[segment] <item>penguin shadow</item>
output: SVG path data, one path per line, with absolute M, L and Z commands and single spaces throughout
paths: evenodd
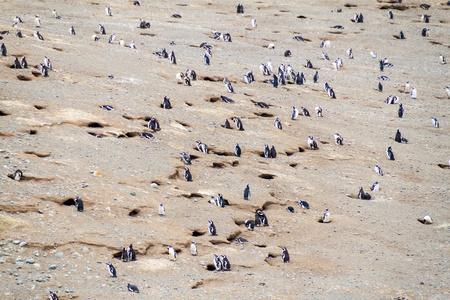
M 270 117 L 274 117 L 274 115 L 269 113 L 261 112 L 254 112 L 254 116 L 255 115 L 259 117 L 263 117 L 265 118 Z
M 186 105 L 190 107 L 194 105 L 193 104 L 188 102 L 185 102 Z M 177 122 L 178 122 L 178 121 L 177 120 Z
M 448 164 L 437 164 L 437 166 L 438 166 L 442 169 L 450 169 L 450 165 Z
M 181 196 L 188 199 L 195 198 L 204 198 L 204 195 L 197 193 L 192 193 L 188 194 L 182 194 Z
M 383 5 L 378 8 L 381 10 L 393 10 L 404 11 L 410 9 L 410 7 L 405 5 L 399 5 L 395 4 L 397 5 Z M 394 2 L 397 3 L 399 2 Z M 390 3 L 389 1 L 388 3 Z
M 215 76 L 198 76 L 197 78 L 200 80 L 212 82 L 223 82 L 223 77 Z M 236 82 L 230 81 L 234 83 Z
M 267 255 L 267 256 L 264 260 L 265 262 L 271 266 L 273 266 L 277 264 L 275 260 L 274 259 L 278 257 L 280 257 L 280 255 L 273 252 L 269 252 Z
M 7 116 L 12 114 L 10 113 L 8 113 L 4 111 L 0 110 L 0 117 L 3 116 Z
M 17 79 L 21 81 L 29 81 L 33 80 L 32 78 L 24 75 L 17 75 Z
M 351 4 L 348 3 L 344 4 L 344 7 L 349 8 L 357 7 L 357 5 L 355 4 Z
M 144 36 L 148 36 L 153 37 L 157 35 L 153 33 L 140 33 L 140 35 Z
M 189 127 L 193 127 L 191 125 L 185 122 L 179 121 L 180 120 L 175 120 L 175 122 L 176 122 L 184 127 L 191 128 Z M 192 160 L 192 157 L 191 158 Z
M 219 101 L 222 99 L 219 97 L 212 96 L 210 97 L 205 98 L 205 101 L 208 102 L 214 103 Z

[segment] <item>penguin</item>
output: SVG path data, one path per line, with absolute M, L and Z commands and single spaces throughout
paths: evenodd
M 215 236 L 217 235 L 216 229 L 214 224 L 212 220 L 209 220 L 208 223 L 208 231 L 210 235 Z
M 223 80 L 223 84 L 224 83 L 226 88 L 229 93 L 234 93 L 234 90 L 232 86 L 230 81 L 225 77 Z
M 133 39 L 129 47 L 132 49 L 137 49 L 137 48 L 135 44 Z
M 378 56 L 377 55 L 374 51 L 370 51 L 370 54 L 373 59 L 374 59 Z
M 165 109 L 171 109 L 172 107 L 171 108 L 170 98 L 169 98 L 166 96 L 165 96 L 162 103 L 162 108 Z
M 283 247 L 282 247 L 282 262 L 285 263 L 289 263 L 290 259 L 289 254 L 287 248 Z
M 320 47 L 321 48 L 325 48 L 329 47 L 327 48 L 331 47 L 331 42 L 328 40 L 322 40 Z
M 429 36 L 429 33 L 430 29 L 424 28 L 423 28 L 421 33 L 422 37 L 425 37 Z
M 292 120 L 296 120 L 299 114 L 299 113 L 298 109 L 294 106 L 293 107 L 293 113 L 291 118 Z
M 249 241 L 245 238 L 243 237 L 239 237 L 241 238 L 237 238 L 236 241 L 235 239 L 236 243 L 241 244 L 243 244 Z
M 105 35 L 106 35 L 106 32 L 105 27 L 101 24 L 99 24 L 99 30 L 100 34 Z M 109 43 L 111 43 L 110 41 Z
M 415 87 L 414 86 L 411 90 L 411 97 L 412 99 L 416 99 L 417 97 L 417 91 Z
M 228 119 L 225 120 L 224 128 L 229 129 L 231 129 L 230 122 L 229 123 Z
M 322 223 L 330 223 L 331 221 L 331 215 L 328 209 L 326 209 L 322 218 Z
M 108 6 L 105 7 L 105 12 L 107 16 L 112 16 L 111 8 Z
M 137 0 L 133 2 L 133 5 L 138 6 L 140 6 L 140 1 Z
M 255 226 L 255 222 L 252 220 L 247 219 L 246 221 L 245 219 L 245 225 L 248 230 L 253 231 Z
M 270 157 L 272 158 L 276 158 L 277 154 L 275 147 L 272 145 L 270 152 Z
M 15 16 L 13 19 L 14 22 L 17 23 L 23 23 L 23 22 L 19 16 Z
M 225 206 L 224 203 L 223 195 L 219 193 L 217 198 L 216 199 L 216 205 L 223 208 Z
M 260 64 L 260 69 L 263 75 L 265 76 L 269 76 L 270 74 L 270 72 L 266 65 L 263 63 Z
M 277 117 L 274 122 L 274 126 L 278 129 L 282 130 L 282 125 L 278 117 Z
M 439 124 L 438 120 L 434 117 L 431 118 L 432 122 L 432 123 L 435 128 L 439 128 Z
M 315 150 L 318 149 L 317 143 L 314 140 L 312 136 L 309 136 L 307 141 L 308 145 L 308 146 L 311 150 Z
M 364 200 L 370 200 L 371 198 L 371 196 L 370 195 L 365 193 L 362 187 L 360 187 L 359 190 L 358 198 Z
M 38 38 L 40 40 L 44 40 L 43 36 L 38 32 L 40 31 L 35 31 L 34 33 L 34 37 Z
M 264 147 L 264 157 L 266 158 L 270 158 L 271 156 L 270 149 L 268 145 L 266 144 Z
M 402 103 L 400 103 L 399 106 L 398 113 L 398 117 L 401 118 L 402 118 L 404 113 L 404 109 L 402 105 Z
M 165 208 L 163 204 L 161 202 L 159 205 L 158 211 L 160 216 L 164 216 L 165 214 Z
M 16 56 L 12 66 L 11 67 L 11 68 L 16 69 L 20 69 L 21 67 L 19 59 L 18 59 Z
M 196 74 L 195 70 L 191 70 L 189 69 L 187 70 L 186 71 L 186 76 L 187 76 L 193 80 L 194 81 L 196 81 L 197 74 Z
M 323 117 L 322 110 L 322 108 L 320 107 L 315 107 L 316 113 L 318 117 Z
M 319 73 L 317 70 L 313 78 L 314 83 L 317 83 L 319 80 Z
M 306 108 L 302 106 L 301 108 L 303 116 L 310 117 L 310 113 L 309 112 Z
M 133 248 L 132 244 L 130 244 L 127 250 L 128 259 L 131 261 L 136 261 L 136 254 L 134 249 Z
M 383 60 L 379 60 L 379 69 L 382 73 L 384 70 L 384 64 Z
M 97 35 L 92 35 L 92 36 L 93 41 L 97 41 L 101 38 Z
M 398 35 L 399 39 L 405 39 L 405 35 L 404 35 L 403 31 L 400 31 L 399 36 Z
M 188 76 L 184 76 L 184 85 L 187 86 L 191 86 L 190 79 Z
M 234 147 L 234 152 L 237 157 L 240 157 L 241 155 L 241 149 L 238 143 L 236 143 Z
M 338 145 L 343 145 L 343 138 L 339 135 L 341 134 L 335 133 L 333 136 L 335 140 L 335 143 Z
M 336 99 L 336 96 L 334 91 L 333 88 L 330 87 L 328 90 L 328 94 L 331 99 Z
M 250 191 L 249 184 L 247 184 L 245 189 L 244 190 L 244 200 L 248 200 L 251 194 Z
M 222 263 L 219 256 L 215 254 L 214 255 L 214 261 L 213 259 L 214 265 L 217 271 L 222 271 Z
M 209 150 L 208 146 L 200 141 L 196 141 L 196 145 L 198 150 L 201 152 L 208 154 L 209 152 Z
M 197 251 L 197 247 L 196 242 L 192 241 L 191 244 L 190 249 L 192 257 L 193 256 L 197 256 L 198 252 Z
M 395 160 L 394 155 L 392 149 L 392 147 L 388 147 L 386 150 L 386 154 L 389 160 Z
M 400 132 L 398 128 L 395 136 L 395 141 L 399 143 L 403 142 L 402 141 L 402 137 Z
M 347 51 L 347 52 L 349 59 L 354 59 L 352 48 L 349 48 Z
M 298 201 L 297 202 L 301 208 L 310 209 L 309 204 L 305 201 L 300 201 L 302 200 Z
M 446 89 L 447 97 L 449 100 L 450 98 L 450 87 L 448 86 L 444 89 Z
M 381 174 L 379 175 L 383 176 L 383 172 L 381 168 L 380 169 L 379 165 L 375 165 L 374 169 L 376 173 Z
M 21 38 L 22 38 L 22 34 L 21 30 L 17 30 L 16 33 L 16 37 Z
M 312 70 L 313 66 L 310 60 L 308 58 L 307 60 L 306 67 L 309 68 L 311 68 Z
M 322 51 L 322 56 L 324 60 L 330 60 L 330 59 L 327 53 L 323 52 Z
M 244 8 L 242 4 L 238 4 L 237 7 L 237 12 L 238 14 L 241 13 L 243 14 L 244 12 Z
M 242 122 L 240 118 L 233 118 L 232 120 L 234 121 L 238 130 L 243 131 L 244 129 Z
M 253 28 L 256 28 L 257 27 L 257 23 L 255 18 L 252 18 L 252 19 L 251 23 Z
M 440 54 L 439 58 L 440 56 L 440 60 L 441 64 L 446 64 L 446 62 L 445 58 L 443 54 Z
M 383 87 L 381 83 L 382 82 L 378 82 L 377 90 L 380 92 L 384 91 L 383 90 Z
M 153 130 L 155 132 L 159 130 L 160 130 L 160 126 L 159 123 L 153 115 L 148 124 L 148 128 L 151 130 Z
M 228 259 L 225 255 L 221 255 L 222 270 L 223 269 L 225 271 L 230 271 L 231 269 L 231 265 Z
M 0 47 L 1 55 L 3 56 L 7 56 L 7 51 L 6 47 L 4 43 L 2 43 Z
M 184 170 L 184 175 L 185 179 L 189 182 L 193 181 L 191 172 L 190 172 L 189 168 L 185 167 Z
M 262 211 L 263 210 L 258 209 L 255 214 L 255 226 L 269 226 L 267 217 L 266 216 Z
M 72 35 L 76 35 L 75 31 L 73 26 L 71 26 L 69 30 L 70 34 Z
M 135 285 L 130 284 L 128 283 L 127 287 L 128 291 L 135 293 L 139 293 L 139 290 L 137 286 Z
M 120 46 L 125 47 L 125 41 L 122 39 L 120 39 L 119 44 Z
M 23 176 L 23 172 L 20 170 L 16 170 L 12 176 L 11 178 L 17 181 L 20 181 L 21 180 Z
M 45 65 L 41 63 L 41 66 L 40 64 L 39 68 L 41 72 L 41 75 L 44 77 L 48 77 L 48 69 Z
M 128 253 L 125 247 L 123 247 L 122 251 L 121 258 L 123 262 L 128 262 Z
M 169 252 L 169 260 L 174 261 L 177 259 L 177 253 L 173 247 L 171 246 L 167 246 L 167 248 Z
M 41 25 L 40 17 L 37 15 L 35 15 L 35 21 L 36 27 L 40 27 Z
M 108 43 L 112 44 L 115 38 L 115 34 L 113 33 L 112 35 L 111 33 Z
M 113 265 L 109 262 L 107 263 L 107 267 L 111 277 L 117 277 L 116 274 L 116 270 Z
M 273 75 L 273 87 L 276 88 L 278 87 L 278 78 L 274 73 Z
M 409 81 L 407 81 L 404 86 L 404 92 L 406 93 L 410 92 L 410 90 L 411 86 Z
M 204 61 L 206 65 L 210 65 L 210 60 L 209 56 L 205 53 L 203 56 Z
M 59 299 L 56 293 L 52 291 L 50 291 L 49 294 L 50 300 L 59 300 Z
M 56 9 L 53 9 L 52 14 L 53 17 L 55 18 L 59 17 L 58 16 Z
M 175 51 L 171 51 L 171 53 L 169 57 L 169 58 L 173 64 L 177 64 L 176 62 L 176 58 L 174 52 Z
M 379 183 L 377 182 L 375 182 L 370 189 L 372 190 L 370 191 L 379 191 Z
M 142 138 L 152 139 L 154 137 L 151 133 L 145 132 L 143 132 L 138 135 Z
M 423 224 L 432 224 L 433 222 L 432 218 L 428 215 L 427 215 L 422 218 L 416 219 Z
M 145 20 L 140 19 L 140 21 L 139 28 L 143 29 L 150 28 L 151 26 L 151 24 L 150 23 L 145 21 Z
M 295 212 L 293 207 L 292 206 L 288 206 L 287 208 L 286 206 L 286 210 L 291 213 L 294 213 Z
M 246 74 L 244 74 L 244 80 L 246 84 L 250 84 L 252 82 L 250 77 Z
M 389 19 L 393 19 L 393 12 L 390 10 L 388 10 L 388 17 Z
M 181 153 L 181 157 L 185 164 L 190 165 L 191 163 L 191 159 L 189 155 L 190 154 L 188 154 L 185 152 L 181 152 L 180 155 Z
M 83 212 L 84 208 L 84 206 L 83 202 L 80 197 L 76 197 L 74 200 L 75 204 L 76 207 L 78 212 Z

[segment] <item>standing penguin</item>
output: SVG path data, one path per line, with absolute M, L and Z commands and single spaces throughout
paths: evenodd
M 215 254 L 214 255 L 214 265 L 217 271 L 222 271 L 222 263 L 219 256 Z
M 231 265 L 228 259 L 225 255 L 221 255 L 221 259 L 222 267 L 224 271 L 230 271 L 231 269 Z
M 216 229 L 214 224 L 212 220 L 210 220 L 208 224 L 208 232 L 211 233 L 209 234 L 213 236 L 217 235 Z
M 161 203 L 160 202 L 158 211 L 160 216 L 164 216 L 165 214 L 165 208 L 163 204 Z
M 197 247 L 196 242 L 192 241 L 191 244 L 190 248 L 191 252 L 192 257 L 193 256 L 196 256 L 198 252 L 197 251 Z
M 83 202 L 80 197 L 76 197 L 74 200 L 76 208 L 77 208 L 77 211 L 82 212 L 83 212 L 84 208 L 84 206 Z
M 250 191 L 249 184 L 247 184 L 245 189 L 244 190 L 244 200 L 248 200 L 248 199 L 250 195 Z
M 168 246 L 167 248 L 169 252 L 169 260 L 174 261 L 177 259 L 177 252 L 175 250 L 172 246 Z
M 238 143 L 236 143 L 234 148 L 234 152 L 237 157 L 240 157 L 241 155 L 241 149 Z
M 285 263 L 289 263 L 290 259 L 289 254 L 287 248 L 283 247 L 282 247 L 282 262 Z
M 136 253 L 134 249 L 133 248 L 132 244 L 131 243 L 127 250 L 128 258 L 131 261 L 135 261 L 136 259 Z
M 109 262 L 107 263 L 107 267 L 111 277 L 117 277 L 116 274 L 116 270 L 113 265 Z
M 330 223 L 331 221 L 331 215 L 328 209 L 326 209 L 322 218 L 322 223 Z
M 123 262 L 128 262 L 128 253 L 125 247 L 123 247 L 122 251 L 121 258 Z
M 394 155 L 392 149 L 392 147 L 388 147 L 386 150 L 386 153 L 389 160 L 395 160 Z
M 190 168 L 185 167 L 184 174 L 185 179 L 186 179 L 188 182 L 193 181 L 191 173 L 189 169 Z
M 399 102 L 398 117 L 401 118 L 402 118 L 404 113 L 404 109 L 401 102 L 400 104 Z

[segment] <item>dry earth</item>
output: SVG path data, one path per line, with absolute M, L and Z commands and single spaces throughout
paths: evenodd
M 235 1 L 141 1 L 141 6 L 134 6 L 131 1 L 32 1 L 1 1 L 0 30 L 8 52 L 0 61 L 0 149 L 3 168 L 0 175 L 0 299 L 45 299 L 51 289 L 62 299 L 234 298 L 343 299 L 449 299 L 450 293 L 448 265 L 450 228 L 449 203 L 449 102 L 444 88 L 449 84 L 448 65 L 440 64 L 439 53 L 450 58 L 449 6 L 444 1 L 427 1 L 430 10 L 422 10 L 419 1 L 320 1 L 242 1 L 246 13 L 237 15 Z M 282 63 L 306 74 L 306 84 L 272 87 L 258 69 L 270 59 L 275 69 Z M 242 223 L 262 208 L 271 226 L 248 231 Z M 208 271 L 215 254 L 226 254 L 233 266 L 230 272 Z M 138 137 L 154 115 L 162 126 L 152 140 Z M 121 248 L 132 243 L 137 251 L 137 261 L 125 263 L 116 258 Z M 194 68 L 199 78 L 189 86 L 178 83 L 175 74 Z M 181 151 L 191 154 L 193 182 L 184 181 Z M 405 108 L 404 118 L 397 118 L 398 105 L 384 104 L 387 95 L 397 95 Z M 45 79 L 36 68 L 46 55 L 52 60 L 53 69 Z M 305 106 L 313 116 L 291 120 L 292 106 Z M 245 130 L 223 129 L 224 120 L 241 117 Z M 221 208 L 207 202 L 210 197 L 221 192 L 231 205 Z M 151 54 L 164 48 L 175 53 L 178 65 Z M 274 160 L 261 157 L 264 144 L 275 145 L 278 155 Z M 213 46 L 210 67 L 203 63 L 202 41 Z M 335 72 L 331 62 L 321 58 L 324 50 L 333 60 L 341 56 L 345 66 Z M 27 56 L 29 69 L 10 69 L 15 57 Z M 232 43 L 212 39 L 212 30 L 231 33 Z M 40 15 L 42 42 L 33 37 L 35 14 Z M 402 91 L 406 80 L 418 90 L 417 100 Z M 211 148 L 210 155 L 197 152 L 194 141 L 201 140 Z M 330 99 L 322 87 L 325 80 L 334 88 L 338 99 Z M 332 213 L 331 224 L 316 222 L 327 207 Z M 310 134 L 319 143 L 319 151 L 308 150 L 306 141 Z M 72 204 L 77 195 L 83 199 L 86 209 L 80 214 Z M 373 196 L 371 201 L 357 199 L 360 185 Z M 91 37 L 102 23 L 107 31 L 96 43 Z M 229 77 L 236 92 L 228 95 L 221 78 Z M 395 143 L 394 138 L 397 128 L 410 141 L 406 144 Z M 288 249 L 292 260 L 287 264 L 281 263 L 281 246 Z M 208 220 L 214 220 L 219 236 L 207 235 Z M 386 57 L 393 66 L 380 73 L 378 60 Z M 25 173 L 21 182 L 6 177 L 19 168 Z M 168 260 L 167 244 L 178 251 L 178 261 Z M 114 263 L 119 277 L 110 278 L 105 263 Z M 256 82 L 244 84 L 243 73 L 253 70 Z M 380 75 L 388 76 L 382 93 L 375 90 Z M 428 214 L 435 220 L 432 225 L 423 225 L 416 220 Z M 199 256 L 190 256 L 190 241 L 197 241 Z M 141 294 L 132 294 L 126 290 L 127 282 L 138 286 Z M 384 150 L 392 145 L 396 160 L 388 161 Z M 161 109 L 164 96 L 171 98 L 172 110 Z M 136 43 L 137 50 L 117 45 L 119 40 Z M 333 133 L 338 132 L 344 139 L 344 146 L 334 144 Z M 364 14 L 364 23 L 351 23 L 354 13 Z M 242 198 L 246 184 L 250 184 L 251 196 L 248 202 Z M 234 143 L 241 144 L 242 157 L 233 156 Z M 138 28 L 140 18 L 152 23 L 149 29 Z M 159 202 L 166 206 L 166 217 L 158 216 Z M 276 116 L 281 119 L 283 131 L 272 126 Z M 297 200 L 308 201 L 310 210 L 300 209 Z M 234 104 L 217 100 L 221 94 L 234 99 Z M 320 49 L 323 38 L 331 41 L 331 48 Z M 430 24 L 421 23 L 421 14 L 431 15 Z M 385 176 L 375 174 L 374 164 L 380 164 Z M 315 116 L 314 107 L 323 107 L 323 118 Z M 244 236 L 249 242 L 240 246 L 233 240 Z M 438 118 L 441 128 L 432 127 L 431 116 Z M 369 188 L 377 180 L 381 189 L 372 193 Z M 429 37 L 420 36 L 423 27 L 431 28 Z M 255 107 L 257 101 L 266 101 L 270 108 Z M 25 22 L 12 27 L 16 14 Z M 306 69 L 306 59 L 311 59 L 315 69 Z M 112 17 L 105 16 L 106 4 L 112 8 Z M 346 49 L 353 48 L 354 60 L 347 57 Z M 316 69 L 320 75 L 319 84 L 312 81 Z M 117 35 L 113 44 L 107 43 L 110 33 Z M 112 105 L 113 111 L 102 110 L 99 105 Z M 252 29 L 251 18 L 257 18 L 258 27 Z M 393 20 L 387 18 L 387 8 L 394 12 Z M 403 30 L 406 40 L 394 38 Z M 292 57 L 283 57 L 286 49 L 292 50 Z M 51 17 L 54 8 L 62 19 Z M 379 54 L 376 60 L 369 55 L 372 50 Z M 300 33 L 305 42 L 292 39 Z M 293 214 L 286 211 L 287 205 L 295 208 Z M 68 34 L 73 25 L 77 35 Z M 23 38 L 14 35 L 20 28 Z M 330 28 L 341 24 L 345 29 Z M 170 17 L 177 12 L 182 18 Z

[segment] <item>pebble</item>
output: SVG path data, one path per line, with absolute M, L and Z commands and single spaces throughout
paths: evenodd
M 0 264 L 6 263 L 6 258 L 2 257 L 0 259 Z
M 26 246 L 28 244 L 26 243 L 28 242 L 24 241 L 20 243 L 19 246 L 22 247 Z
M 20 244 L 20 240 L 15 240 L 14 239 L 13 244 L 17 244 L 15 245 Z
M 54 255 L 59 258 L 63 258 L 64 254 L 61 252 L 57 253 Z
M 132 191 L 134 192 L 130 192 L 130 195 L 135 196 L 136 196 L 136 192 Z
M 48 268 L 51 270 L 54 270 L 58 267 L 56 265 L 52 265 Z
M 27 259 L 25 262 L 28 264 L 34 264 L 35 263 L 34 259 Z
M 40 208 L 38 211 L 38 213 L 43 214 L 43 212 Z
M 88 247 L 84 246 L 83 248 L 82 246 L 82 252 L 86 253 L 90 252 L 90 249 Z
M 152 183 L 151 182 L 150 187 L 154 188 L 158 187 L 158 184 L 156 183 Z

